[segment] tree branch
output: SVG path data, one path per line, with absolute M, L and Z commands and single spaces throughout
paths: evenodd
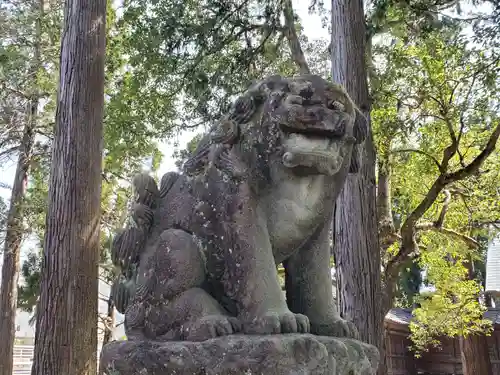
M 3 157 L 7 156 L 12 153 L 19 150 L 19 146 L 15 146 L 8 149 L 1 151 L 0 152 L 0 160 Z
M 416 227 L 418 221 L 433 204 L 443 189 L 448 185 L 452 183 L 466 178 L 477 172 L 483 163 L 494 150 L 500 134 L 500 122 L 491 135 L 487 143 L 481 153 L 467 166 L 455 172 L 442 174 L 437 178 L 429 190 L 427 194 L 416 208 L 412 211 L 403 224 L 401 228 L 402 245 L 399 253 L 392 258 L 388 263 L 386 269 L 386 278 L 393 279 L 397 276 L 400 267 L 413 251 L 418 249 L 415 238 Z M 454 235 L 448 230 L 440 228 L 441 231 L 445 231 L 449 234 Z M 443 169 L 445 167 L 442 162 Z
M 461 180 L 474 174 L 477 172 L 482 164 L 493 152 L 495 150 L 496 144 L 500 135 L 500 122 L 499 122 L 490 137 L 485 147 L 481 152 L 471 163 L 455 172 L 446 174 L 445 176 L 445 183 L 448 184 L 456 181 Z
M 458 239 L 463 241 L 470 248 L 475 249 L 479 248 L 480 244 L 476 240 L 471 237 L 448 228 L 435 226 L 435 223 L 423 223 L 418 225 L 416 229 L 422 231 L 435 231 Z
M 100 320 L 103 325 L 105 330 L 112 331 L 114 330 L 116 326 L 113 326 L 109 324 L 112 320 L 108 315 L 103 314 L 99 314 L 98 316 Z
M 443 192 L 445 195 L 445 199 L 443 203 L 443 206 L 437 221 L 434 223 L 435 227 L 439 228 L 443 228 L 444 220 L 447 212 L 448 212 L 450 201 L 451 203 L 451 193 L 446 188 Z
M 295 29 L 295 25 L 293 7 L 291 0 L 283 0 L 283 13 L 285 21 L 285 27 L 284 32 L 286 37 L 288 41 L 289 47 L 291 51 L 292 59 L 297 65 L 301 74 L 310 74 L 310 70 L 303 52 Z
M 391 152 L 396 153 L 402 153 L 411 152 L 421 154 L 431 159 L 437 167 L 439 171 L 443 173 L 442 167 L 438 160 L 435 157 L 428 153 L 424 151 L 417 149 L 398 149 Z

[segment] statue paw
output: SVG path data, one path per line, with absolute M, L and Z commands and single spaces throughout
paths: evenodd
M 221 315 L 208 315 L 186 326 L 183 331 L 184 339 L 188 341 L 204 341 L 216 337 L 229 335 L 238 332 L 241 328 L 238 319 Z
M 287 310 L 283 311 L 283 312 L 269 311 L 250 320 L 246 320 L 243 324 L 243 332 L 247 334 L 269 334 L 292 333 L 308 333 L 310 330 L 309 320 L 307 316 L 300 314 L 295 314 Z
M 351 338 L 355 339 L 359 339 L 359 333 L 357 329 L 353 323 L 338 316 L 330 319 L 328 323 L 317 323 L 311 322 L 311 333 L 322 336 L 341 337 Z

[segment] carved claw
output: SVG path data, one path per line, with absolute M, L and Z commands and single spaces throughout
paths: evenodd
M 295 314 L 289 311 L 279 312 L 269 311 L 249 321 L 243 322 L 243 332 L 247 334 L 269 334 L 292 333 L 308 333 L 310 329 L 309 319 L 305 315 L 299 314 Z
M 204 341 L 208 339 L 223 336 L 230 335 L 236 332 L 237 325 L 237 321 L 233 318 L 221 315 L 209 315 L 185 326 L 183 330 L 183 336 L 185 340 L 192 341 Z
M 316 335 L 336 337 L 344 337 L 348 338 L 359 339 L 359 333 L 357 329 L 353 323 L 344 319 L 337 317 L 330 320 L 330 322 L 318 324 L 311 321 L 311 333 Z

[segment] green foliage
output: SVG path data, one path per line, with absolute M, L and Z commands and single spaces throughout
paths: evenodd
M 422 275 L 423 270 L 418 262 L 414 261 L 411 261 L 408 266 L 403 268 L 402 272 L 401 272 L 398 284 L 397 293 L 395 297 L 395 306 L 400 307 L 407 308 L 413 308 L 417 297 L 419 296 L 420 288 L 422 285 L 423 280 Z
M 200 132 L 200 134 L 195 135 L 188 143 L 185 149 L 180 150 L 176 150 L 172 156 L 176 159 L 175 164 L 178 169 L 181 170 L 182 166 L 184 163 L 192 154 L 195 151 L 198 144 L 202 138 L 204 134 Z
M 429 249 L 421 255 L 421 265 L 427 268 L 427 282 L 432 284 L 436 290 L 419 299 L 420 307 L 414 310 L 415 319 L 410 325 L 414 349 L 418 353 L 427 350 L 430 345 L 439 346 L 439 337 L 445 335 L 451 337 L 466 336 L 472 334 L 485 333 L 489 334 L 492 328 L 491 321 L 484 319 L 483 314 L 487 308 L 479 302 L 478 297 L 482 289 L 479 281 L 469 278 L 470 256 L 472 255 L 470 249 L 459 243 L 433 233 L 427 233 L 422 240 Z
M 256 78 L 281 52 L 276 30 L 279 20 L 273 6 L 253 4 L 255 8 L 239 2 L 202 2 L 166 0 L 159 1 L 129 1 L 124 11 L 123 26 L 125 31 L 124 46 L 129 54 L 133 80 L 141 83 L 141 87 L 150 104 L 155 103 L 166 108 L 159 113 L 169 115 L 162 123 L 167 124 L 177 120 L 184 124 L 197 120 L 200 115 L 211 120 L 230 105 L 230 96 L 239 92 L 252 78 Z M 181 91 L 186 96 L 181 99 L 177 96 Z M 267 61 L 260 57 L 268 55 Z M 174 110 L 179 117 L 171 115 Z M 182 111 L 175 111 L 182 105 Z
M 453 18 L 439 18 L 442 22 L 434 24 L 423 32 L 413 24 L 427 11 L 424 6 L 420 15 L 416 11 L 417 2 L 380 1 L 375 4 L 387 6 L 382 14 L 385 18 L 377 32 L 385 32 L 386 39 L 374 39 L 372 47 L 374 67 L 369 78 L 373 99 L 371 118 L 380 165 L 391 176 L 391 210 L 394 222 L 394 238 L 398 238 L 402 225 L 421 203 L 430 199 L 431 205 L 412 223 L 418 247 L 400 266 L 401 271 L 396 296 L 397 305 L 409 307 L 416 302 L 420 306 L 415 310 L 416 320 L 411 326 L 413 344 L 419 352 L 438 342 L 438 338 L 444 335 L 455 336 L 488 331 L 490 324 L 481 317 L 486 307 L 480 302 L 484 272 L 469 273 L 468 261 L 484 268 L 484 240 L 478 244 L 477 237 L 487 238 L 487 225 L 500 219 L 498 180 L 500 171 L 500 161 L 498 150 L 494 151 L 475 174 L 451 183 L 435 198 L 429 198 L 435 182 L 443 175 L 450 174 L 468 165 L 483 151 L 490 136 L 500 120 L 499 102 L 494 99 L 500 95 L 498 74 L 500 70 L 498 51 L 471 43 L 471 38 L 464 34 L 465 23 Z M 387 263 L 403 250 L 401 242 L 396 240 L 383 256 Z M 414 12 L 405 25 L 400 22 L 404 7 L 410 7 Z M 432 289 L 424 295 L 416 293 L 425 282 Z M 420 277 L 420 268 L 426 272 L 426 279 Z M 443 1 L 441 5 L 446 9 L 450 2 Z
M 18 287 L 18 308 L 33 313 L 35 307 L 38 299 L 41 273 L 41 257 L 37 252 L 29 252 L 27 258 L 23 263 L 21 269 L 21 274 L 23 278 L 23 284 Z
M 489 99 L 499 96 L 498 75 L 500 67 L 497 56 L 489 56 L 483 51 L 470 46 L 467 40 L 452 32 L 447 31 L 433 34 L 413 43 L 405 43 L 396 39 L 389 45 L 375 46 L 376 57 L 382 59 L 378 73 L 378 86 L 373 88 L 375 100 L 372 115 L 372 120 L 379 154 L 389 152 L 392 158 L 394 214 L 404 218 L 421 200 L 439 174 L 436 162 L 441 161 L 443 153 L 455 136 L 459 145 L 458 150 L 447 166 L 447 172 L 452 172 L 471 162 L 483 149 L 492 129 L 499 120 L 498 103 Z M 453 227 L 463 229 L 475 222 L 479 222 L 499 217 L 497 193 L 494 181 L 498 178 L 498 151 L 485 162 L 481 173 L 452 186 L 455 199 L 446 217 Z M 437 202 L 426 214 L 424 220 L 434 221 L 441 205 Z
M 47 125 L 53 122 L 52 111 L 55 107 L 58 61 L 59 36 L 61 31 L 57 16 L 60 10 L 57 2 L 46 4 L 45 12 L 41 13 L 38 7 L 38 0 L 21 1 L 7 0 L 0 5 L 0 17 L 2 24 L 0 31 L 0 163 L 9 158 L 15 157 L 22 135 L 22 130 L 29 118 L 28 104 L 33 96 L 39 97 L 43 103 L 44 110 L 40 112 L 37 130 L 38 136 L 34 146 L 35 154 L 46 152 L 49 140 L 42 135 L 47 134 Z M 37 49 L 43 62 L 41 69 L 33 72 L 33 61 Z M 40 45 L 37 45 L 36 34 L 36 26 L 40 23 Z
M 409 31 L 414 35 L 425 38 L 426 34 L 440 29 L 457 22 L 449 17 L 438 17 L 443 14 L 441 12 L 457 4 L 457 0 L 415 0 L 411 1 L 393 0 L 372 0 L 369 7 L 367 29 L 369 35 L 375 35 L 389 32 L 393 35 L 406 38 L 410 36 Z
M 143 86 L 141 78 L 132 73 L 128 64 L 124 33 L 112 4 L 108 1 L 107 16 L 107 45 L 104 128 L 104 150 L 103 171 L 106 182 L 113 183 L 129 181 L 134 174 L 142 170 L 145 162 L 150 161 L 153 167 L 157 167 L 161 160 L 161 154 L 158 149 L 158 140 L 169 135 L 171 129 L 168 121 L 174 114 L 171 101 L 166 101 L 157 96 L 152 96 L 154 89 Z
M 125 5 L 123 18 L 120 23 L 123 33 L 123 48 L 127 51 L 131 86 L 140 93 L 131 104 L 134 108 L 143 108 L 142 121 L 171 128 L 175 126 L 190 127 L 215 119 L 228 108 L 235 95 L 241 93 L 251 81 L 269 74 L 294 74 L 297 69 L 291 58 L 281 22 L 282 1 L 268 1 L 264 2 L 235 0 L 218 2 L 204 1 L 153 0 L 141 1 L 131 0 Z M 326 54 L 326 42 L 321 45 L 319 52 L 317 44 L 309 42 L 301 35 L 305 50 L 315 50 L 319 59 Z M 154 105 L 155 111 L 147 110 Z M 323 68 L 317 67 L 325 73 L 323 59 Z

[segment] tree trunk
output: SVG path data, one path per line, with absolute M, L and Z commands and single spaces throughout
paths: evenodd
M 101 178 L 103 127 L 105 35 L 106 0 L 67 0 L 65 10 L 65 23 L 61 45 L 60 82 L 52 158 L 43 260 L 35 342 L 34 361 L 32 375 L 96 375 L 98 300 L 98 276 Z
M 396 233 L 392 213 L 391 190 L 391 176 L 392 172 L 391 163 L 389 152 L 386 151 L 386 155 L 378 155 L 377 165 L 378 164 L 377 198 L 376 197 L 377 209 L 378 225 L 379 241 L 381 254 L 385 254 L 388 248 L 397 241 Z M 386 147 L 390 147 L 390 142 L 387 142 Z
M 310 70 L 306 59 L 304 54 L 295 28 L 295 24 L 293 7 L 292 0 L 285 0 L 283 4 L 283 14 L 285 22 L 285 33 L 291 53 L 292 59 L 295 62 L 299 69 L 300 74 L 310 74 Z
M 487 338 L 485 335 L 469 335 L 466 337 L 461 337 L 460 342 L 461 358 L 463 371 L 463 375 L 493 375 L 492 367 L 488 349 Z
M 381 285 L 380 256 L 377 231 L 376 198 L 375 189 L 375 152 L 371 132 L 365 143 L 362 168 L 358 175 L 350 175 L 335 205 L 334 232 L 334 252 L 336 264 L 340 311 L 342 316 L 353 321 L 359 330 L 362 340 L 378 347 L 381 353 L 380 374 L 386 374 L 384 355 L 383 328 L 383 321 L 380 303 L 381 297 Z M 370 104 L 368 88 L 365 56 L 366 50 L 366 36 L 363 6 L 363 0 L 332 0 L 332 76 L 335 81 L 344 85 L 352 98 L 369 120 Z
M 43 0 L 33 4 L 38 15 L 35 25 L 35 34 L 33 59 L 29 71 L 29 75 L 33 80 L 27 112 L 26 121 L 23 131 L 23 135 L 19 149 L 19 153 L 11 196 L 5 234 L 0 299 L 0 335 L 2 342 L 0 346 L 0 375 L 12 375 L 13 369 L 13 350 L 15 338 L 15 321 L 17 309 L 17 296 L 20 267 L 20 257 L 23 234 L 23 207 L 27 184 L 37 121 L 39 98 L 36 78 L 40 63 L 41 19 L 43 15 Z

